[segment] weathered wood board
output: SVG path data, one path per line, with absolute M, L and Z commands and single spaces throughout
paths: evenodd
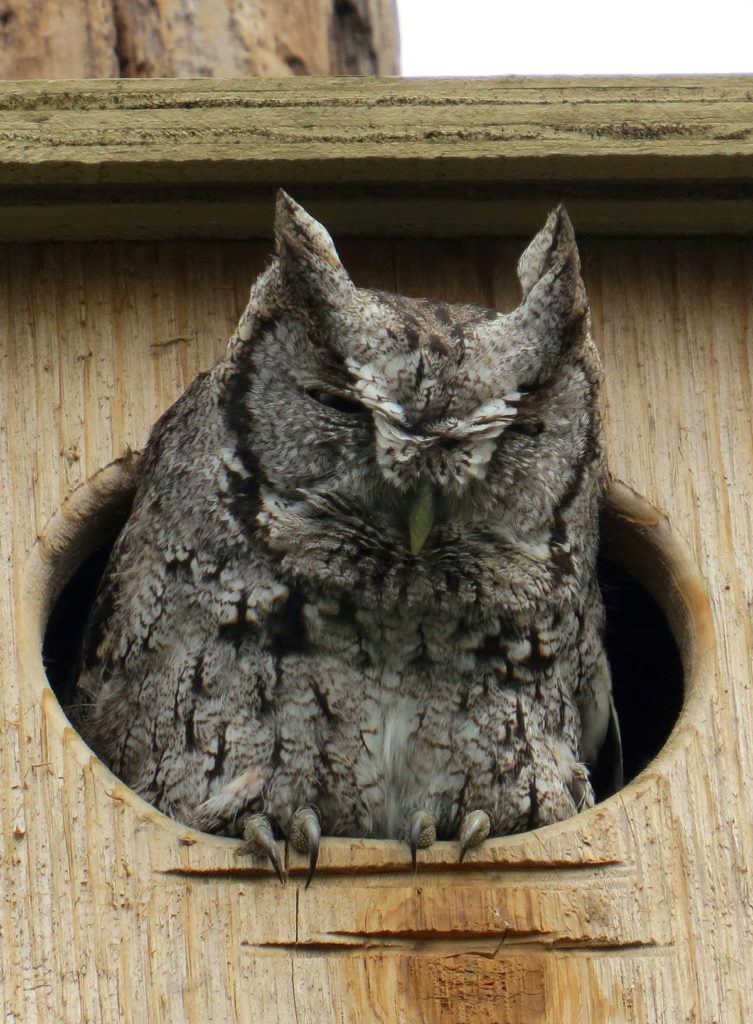
M 742 233 L 753 232 L 753 95 L 750 76 L 710 76 L 702 78 L 455 79 L 335 78 L 164 81 L 0 82 L 0 240 L 166 238 L 240 238 L 269 233 L 268 202 L 273 189 L 283 185 L 338 234 L 456 235 L 526 234 L 553 204 L 564 199 L 580 229 L 606 235 Z
M 91 512 L 119 482 L 113 471 L 84 483 L 129 447 L 139 448 L 156 416 L 219 354 L 269 249 L 266 241 L 14 243 L 0 247 L 0 463 L 2 470 L 0 549 L 0 897 L 0 1003 L 7 1019 L 26 1022 L 135 1021 L 348 1022 L 556 1024 L 740 1024 L 753 1004 L 752 930 L 753 798 L 748 784 L 753 744 L 751 637 L 753 466 L 753 241 L 743 238 L 595 238 L 581 231 L 585 274 L 605 370 L 606 422 L 612 471 L 666 515 L 666 520 L 619 490 L 615 497 L 636 547 L 627 554 L 663 598 L 685 658 L 687 693 L 681 718 L 663 752 L 617 796 L 570 821 L 529 834 L 488 842 L 459 868 L 453 843 L 424 853 L 417 875 L 402 844 L 337 840 L 324 844 L 317 878 L 305 891 L 303 859 L 290 853 L 285 888 L 263 866 L 234 856 L 234 842 L 193 832 L 155 813 L 108 773 L 71 730 L 46 683 L 39 649 L 49 601 L 99 522 Z M 513 267 L 521 243 L 508 239 L 351 239 L 339 248 L 357 283 L 508 308 L 516 301 Z

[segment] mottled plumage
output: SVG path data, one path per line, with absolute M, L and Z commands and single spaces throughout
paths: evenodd
M 359 289 L 347 277 L 326 231 L 282 192 L 276 215 L 276 258 L 257 281 L 224 360 L 198 378 L 157 423 L 143 452 L 134 509 L 115 546 L 88 624 L 78 685 L 79 727 L 90 745 L 123 780 L 168 815 L 206 830 L 245 835 L 249 850 L 275 857 L 272 836 L 288 838 L 315 861 L 319 835 L 398 837 L 417 847 L 461 834 L 462 849 L 485 838 L 559 821 L 594 802 L 586 768 L 603 743 L 610 712 L 610 679 L 601 640 L 602 607 L 594 573 L 598 513 L 605 477 L 598 399 L 599 369 L 573 232 L 564 209 L 555 210 L 519 261 L 523 303 L 510 314 Z

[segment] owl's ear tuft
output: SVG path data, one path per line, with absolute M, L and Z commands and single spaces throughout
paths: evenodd
M 525 305 L 534 309 L 543 303 L 550 309 L 563 324 L 569 324 L 585 316 L 588 311 L 587 297 L 581 275 L 580 260 L 572 225 L 564 206 L 560 204 L 548 217 L 545 225 L 534 238 L 520 258 L 517 268 Z
M 331 237 L 322 225 L 311 216 L 283 190 L 279 188 L 276 199 L 275 232 L 275 248 L 283 280 L 297 295 L 331 304 L 342 300 L 344 291 L 349 291 L 353 286 L 340 261 Z

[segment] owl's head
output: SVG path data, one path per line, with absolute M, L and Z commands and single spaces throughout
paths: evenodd
M 310 556 L 336 574 L 359 562 L 380 563 L 384 572 L 427 572 L 448 561 L 448 550 L 474 558 L 486 544 L 536 546 L 552 525 L 577 476 L 581 490 L 588 465 L 601 466 L 595 398 L 599 366 L 588 328 L 588 308 L 572 226 L 563 207 L 556 209 L 521 257 L 517 268 L 523 294 L 520 306 L 509 314 L 357 288 L 349 278 L 325 229 L 282 191 L 278 194 L 275 229 L 276 258 L 256 283 L 230 348 L 229 362 L 236 370 L 235 392 L 249 417 L 250 447 L 262 489 L 257 524 L 265 530 L 269 546 L 300 566 Z

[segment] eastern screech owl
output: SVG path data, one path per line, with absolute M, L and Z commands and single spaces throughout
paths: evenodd
M 573 231 L 563 207 L 554 211 L 518 262 L 523 301 L 511 314 L 355 288 L 324 229 L 282 191 L 275 212 L 276 258 L 256 282 L 225 359 L 197 379 L 155 425 L 141 458 L 133 511 L 113 551 L 87 626 L 76 700 L 80 730 L 92 747 L 125 782 L 166 814 L 204 830 L 243 835 L 247 851 L 268 856 L 282 874 L 275 838 L 287 838 L 315 864 L 321 835 L 405 838 L 413 854 L 438 838 L 460 838 L 461 852 L 486 838 L 564 819 L 594 802 L 587 770 L 604 740 L 611 713 L 610 677 L 601 639 L 603 611 L 595 576 L 598 513 L 605 477 L 598 395 L 599 369 Z

